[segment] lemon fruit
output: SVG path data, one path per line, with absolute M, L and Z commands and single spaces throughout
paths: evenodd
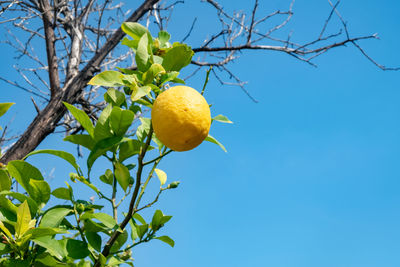
M 187 86 L 175 86 L 161 93 L 155 100 L 151 114 L 153 128 L 157 137 L 164 145 L 173 150 L 178 151 L 185 151 L 190 150 L 198 146 L 208 135 L 211 123 L 211 115 L 209 106 L 203 96 L 194 89 Z

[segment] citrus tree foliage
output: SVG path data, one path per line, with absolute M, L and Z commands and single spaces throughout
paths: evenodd
M 129 37 L 122 40 L 122 44 L 132 49 L 135 54 L 136 69 L 117 68 L 117 70 L 105 71 L 92 78 L 88 84 L 109 88 L 103 96 L 107 104 L 94 124 L 85 112 L 68 103 L 64 103 L 68 110 L 84 129 L 86 133 L 67 136 L 64 140 L 84 147 L 90 151 L 84 168 L 80 167 L 73 155 L 64 151 L 50 149 L 34 151 L 25 157 L 39 157 L 43 154 L 50 154 L 60 158 L 74 170 L 64 187 L 52 188 L 37 168 L 24 160 L 14 160 L 0 167 L 0 266 L 117 266 L 127 264 L 133 266 L 132 249 L 137 245 L 157 239 L 173 247 L 175 242 L 169 236 L 158 233 L 173 216 L 166 215 L 160 210 L 155 210 L 152 217 L 146 219 L 140 215 L 142 210 L 152 207 L 158 200 L 162 192 L 179 187 L 179 181 L 168 182 L 167 174 L 157 167 L 163 157 L 172 152 L 159 141 L 153 132 L 151 119 L 142 115 L 144 110 L 151 109 L 154 101 L 159 94 L 168 88 L 169 84 L 185 84 L 179 77 L 179 72 L 192 61 L 193 51 L 188 45 L 180 43 L 170 43 L 170 34 L 162 30 L 155 39 L 144 26 L 136 23 L 124 23 L 121 28 Z M 153 176 L 158 178 L 160 188 L 152 202 L 142 203 L 142 197 Z M 86 200 L 77 199 L 71 186 L 72 182 L 80 189 L 93 191 L 101 200 L 99 204 Z M 103 174 L 99 177 L 91 177 L 93 164 L 102 156 L 110 163 L 101 170 Z M 9 109 L 13 103 L 2 103 L 0 107 L 0 117 Z M 232 123 L 227 117 L 218 114 L 212 121 Z M 205 140 L 219 145 L 226 150 L 214 137 L 208 136 Z M 129 209 L 123 211 L 119 209 L 123 202 L 129 202 Z M 106 195 L 99 188 L 109 187 L 112 195 Z M 132 126 L 135 118 L 139 118 L 141 124 L 136 128 Z M 146 155 L 151 149 L 154 156 L 150 159 Z M 56 205 L 48 206 L 49 200 Z

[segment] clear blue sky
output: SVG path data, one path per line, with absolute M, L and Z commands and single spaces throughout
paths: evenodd
M 254 104 L 239 88 L 220 85 L 215 79 L 211 80 L 205 94 L 214 115 L 222 113 L 234 121 L 234 125 L 214 124 L 210 132 L 227 146 L 228 154 L 209 142 L 190 152 L 173 154 L 159 166 L 167 172 L 169 181 L 178 180 L 182 182 L 178 189 L 163 195 L 158 206 L 166 213 L 175 216 L 162 232 L 176 240 L 175 249 L 156 241 L 135 249 L 136 267 L 170 266 L 175 267 L 240 267 L 247 266 L 270 267 L 400 267 L 400 171 L 399 167 L 400 135 L 400 102 L 399 72 L 383 72 L 369 62 L 353 47 L 335 49 L 316 60 L 317 69 L 285 55 L 271 52 L 247 52 L 232 66 L 232 70 L 248 83 L 246 87 L 260 103 Z M 377 61 L 390 66 L 400 66 L 400 57 L 398 51 L 400 22 L 398 18 L 400 2 L 392 0 L 368 1 L 343 1 L 339 9 L 349 23 L 349 29 L 353 35 L 378 33 L 382 40 L 362 42 L 365 48 Z M 181 40 L 195 16 L 202 17 L 196 26 L 196 33 L 186 41 L 194 46 L 213 29 L 214 13 L 203 3 L 188 1 L 186 5 L 178 6 L 169 28 L 175 40 Z M 292 22 L 286 27 L 294 31 L 293 40 L 303 40 L 317 35 L 330 9 L 327 1 L 296 1 Z M 14 118 L 12 126 L 21 131 L 31 119 L 34 112 L 29 95 L 2 83 L 0 102 L 13 101 L 17 103 L 2 123 Z M 61 185 L 71 169 L 65 169 L 61 162 L 49 157 L 46 161 L 33 157 L 31 161 L 47 174 L 55 167 L 54 177 L 50 181 L 52 186 Z M 62 136 L 53 134 L 39 148 L 59 148 L 75 152 L 75 148 L 59 142 Z M 289 5 L 289 1 L 260 1 L 260 12 L 268 13 L 279 7 L 283 9 Z M 11 74 L 12 54 L 2 52 L 1 75 Z M 246 9 L 249 5 L 243 1 L 224 1 L 234 9 Z M 188 84 L 199 89 L 204 78 L 201 73 L 197 78 L 190 80 Z

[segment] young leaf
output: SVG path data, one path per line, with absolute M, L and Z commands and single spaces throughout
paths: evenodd
M 133 216 L 133 218 L 140 222 L 140 223 L 144 225 L 145 223 L 146 225 L 146 222 L 142 216 L 138 213 L 135 213 Z
M 18 208 L 17 217 L 17 221 L 15 227 L 15 234 L 17 238 L 22 237 L 23 234 L 30 228 L 31 228 L 31 215 L 28 204 L 25 200 Z
M 100 176 L 100 180 L 105 183 L 111 185 L 113 184 L 113 179 L 114 177 L 112 171 L 109 169 L 107 169 L 105 173 L 105 174 Z
M 165 184 L 167 180 L 167 174 L 163 171 L 159 169 L 155 169 L 155 171 L 159 180 L 160 180 L 161 186 Z
M 136 53 L 135 58 L 138 70 L 144 72 L 147 70 L 149 56 L 148 49 L 148 36 L 147 34 L 143 34 L 140 39 Z
M 174 239 L 173 241 L 170 237 L 166 236 L 159 236 L 161 237 L 157 237 L 155 238 L 164 242 L 172 247 L 174 247 L 175 244 Z
M 71 154 L 67 152 L 58 150 L 44 149 L 46 150 L 37 150 L 32 152 L 25 156 L 25 158 L 26 158 L 32 155 L 39 154 L 50 154 L 61 158 L 65 160 L 73 166 L 77 172 L 80 172 L 80 168 L 77 163 L 75 157 Z
M 224 123 L 233 123 L 233 122 L 229 120 L 226 116 L 219 114 L 221 115 L 218 115 L 211 119 L 214 121 L 218 121 Z
M 118 182 L 125 192 L 128 187 L 130 182 L 130 174 L 128 168 L 124 165 L 121 163 L 117 162 L 114 164 L 115 170 L 115 176 Z
M 153 64 L 152 64 L 150 68 L 144 73 L 142 78 L 144 84 L 148 84 L 152 83 L 154 78 L 159 74 L 165 73 L 165 69 L 159 64 L 155 63 Z
M 109 71 L 105 71 L 98 74 L 91 79 L 88 83 L 90 85 L 95 85 L 109 87 L 117 87 L 122 86 L 124 85 L 123 80 L 123 74 L 117 71 L 113 71 L 111 70 Z
M 165 47 L 166 43 L 169 41 L 171 37 L 169 33 L 165 31 L 160 31 L 158 34 L 158 38 L 160 42 L 161 46 L 161 48 Z
M 12 234 L 11 233 L 8 229 L 2 222 L 1 220 L 0 223 L 0 231 L 1 229 L 8 238 L 12 238 Z
M 1 193 L 0 191 L 0 196 L 8 196 L 12 198 L 17 200 L 22 203 L 26 201 L 27 202 L 32 216 L 34 216 L 38 210 L 38 205 L 35 200 L 34 200 L 30 197 L 24 194 L 18 192 L 6 191 L 2 191 Z
M 213 137 L 210 135 L 209 135 L 205 138 L 205 142 L 206 141 L 216 144 L 225 152 L 227 152 L 226 148 L 218 141 Z
M 150 93 L 151 89 L 151 87 L 146 85 L 147 86 L 142 86 L 137 88 L 137 90 L 132 93 L 131 98 L 131 99 L 133 102 L 138 100 L 144 96 L 145 96 Z
M 36 228 L 32 228 L 27 231 L 26 230 L 25 236 L 30 235 L 31 240 L 32 239 L 40 237 L 49 236 L 53 236 L 57 234 L 61 234 L 66 233 L 68 232 L 64 229 L 47 227 L 38 227 Z
M 79 109 L 72 105 L 65 102 L 63 102 L 64 104 L 74 117 L 82 126 L 89 134 L 89 135 L 93 137 L 94 131 L 94 127 L 89 117 L 84 111 Z
M 12 105 L 16 104 L 14 103 L 0 103 L 0 117 L 4 115 Z
M 140 40 L 141 37 L 148 32 L 147 28 L 146 28 L 140 24 L 135 22 L 125 22 L 121 25 L 121 29 L 127 34 L 131 37 L 136 40 Z
M 175 43 L 173 47 L 174 48 L 169 49 L 165 55 L 164 55 L 162 64 L 165 70 L 168 71 L 178 71 L 189 64 L 191 61 L 192 57 L 194 53 L 190 47 L 185 44 L 183 44 Z

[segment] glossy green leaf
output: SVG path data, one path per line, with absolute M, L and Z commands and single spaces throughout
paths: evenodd
M 137 50 L 139 40 L 132 40 L 126 37 L 121 40 L 121 44 L 127 46 L 132 49 L 133 49 L 134 52 L 136 52 L 136 48 Z M 119 67 L 118 69 L 120 69 Z
M 139 238 L 140 239 L 142 239 L 149 229 L 149 225 L 147 224 L 143 224 L 145 225 L 136 225 L 136 231 Z
M 117 162 L 114 164 L 115 172 L 115 176 L 118 182 L 124 191 L 127 189 L 130 183 L 130 174 L 128 168 L 121 163 Z
M 50 197 L 50 188 L 47 182 L 43 181 L 43 177 L 38 169 L 24 161 L 16 160 L 8 162 L 7 168 L 11 176 L 15 178 L 20 185 L 28 192 L 29 196 L 33 198 L 37 203 L 46 203 Z
M 105 71 L 98 74 L 91 79 L 88 83 L 90 85 L 94 85 L 108 87 L 117 87 L 122 86 L 124 85 L 123 80 L 123 74 L 117 71 L 108 70 L 110 71 Z
M 109 169 L 107 169 L 104 175 L 101 175 L 100 178 L 101 181 L 107 184 L 112 185 L 113 183 L 114 176 L 112 171 Z
M 63 102 L 64 104 L 74 117 L 89 134 L 89 135 L 93 137 L 94 131 L 94 127 L 88 115 L 82 110 L 81 110 L 70 104 L 65 102 Z
M 135 139 L 128 139 L 130 140 L 121 143 L 119 147 L 119 161 L 122 162 L 127 159 L 134 155 L 139 154 L 142 143 L 139 141 Z
M 0 192 L 3 191 L 7 191 L 11 189 L 11 180 L 6 171 L 1 169 L 0 170 Z
M 152 218 L 151 227 L 154 231 L 156 231 L 161 227 L 161 223 L 160 222 L 163 216 L 164 216 L 161 210 L 156 210 Z
M 0 231 L 1 229 L 8 238 L 12 238 L 12 234 L 11 233 L 8 229 L 7 226 L 6 228 L 2 221 L 0 221 Z
M 77 172 L 80 172 L 80 168 L 77 163 L 75 157 L 71 154 L 67 152 L 58 150 L 44 149 L 46 150 L 37 150 L 30 153 L 26 156 L 24 157 L 26 158 L 33 155 L 40 154 L 50 154 L 61 158 L 65 160 L 73 166 Z
M 93 247 L 96 251 L 101 252 L 101 248 L 102 242 L 101 236 L 98 233 L 94 232 L 86 232 L 85 234 L 89 244 Z
M 155 171 L 160 182 L 161 186 L 165 184 L 167 180 L 167 174 L 163 171 L 159 169 L 155 169 Z
M 161 85 L 170 81 L 174 80 L 179 74 L 180 73 L 176 71 L 172 71 L 161 75 L 160 79 L 160 83 Z
M 94 148 L 95 142 L 91 136 L 86 134 L 78 134 L 74 135 L 69 135 L 62 140 L 70 142 L 74 144 L 80 145 L 91 150 Z
M 213 137 L 210 135 L 209 135 L 205 138 L 205 142 L 206 141 L 216 144 L 225 152 L 227 152 L 226 148 L 217 140 Z
M 111 253 L 114 253 L 121 249 L 122 247 L 126 242 L 128 238 L 128 233 L 125 229 L 117 238 L 115 242 L 112 246 L 110 250 Z
M 146 28 L 140 24 L 135 22 L 125 22 L 121 25 L 121 29 L 127 34 L 135 40 L 140 40 L 142 36 L 148 32 L 147 28 Z
M 0 117 L 4 115 L 12 105 L 16 104 L 14 103 L 0 103 Z
M 114 107 L 109 117 L 110 123 L 111 128 L 115 135 L 119 136 L 123 136 L 131 125 L 135 116 L 133 112 L 129 110 L 122 110 L 122 109 L 118 107 Z
M 164 73 L 165 73 L 165 69 L 159 64 L 156 63 L 152 64 L 150 68 L 144 73 L 142 78 L 144 84 L 148 84 L 152 83 L 154 78 L 158 75 Z
M 73 258 L 74 259 L 82 259 L 86 257 L 90 254 L 90 252 L 88 248 L 86 243 L 80 240 L 68 239 L 66 245 L 66 249 L 69 257 Z
M 219 114 L 221 115 L 218 115 L 211 119 L 214 121 L 218 121 L 224 123 L 233 123 L 233 122 L 229 120 L 226 116 Z
M 173 47 L 167 51 L 163 58 L 163 62 L 162 64 L 165 70 L 168 71 L 179 71 L 184 67 L 190 64 L 192 57 L 194 53 L 190 47 L 185 44 L 181 44 L 175 43 Z
M 142 224 L 144 224 L 142 225 L 146 224 L 146 222 L 142 216 L 138 213 L 135 213 L 133 216 L 134 219 L 138 221 Z
M 35 200 L 25 194 L 20 193 L 18 192 L 6 191 L 2 191 L 1 193 L 0 191 L 0 196 L 8 196 L 14 199 L 20 201 L 18 202 L 22 203 L 25 201 L 27 201 L 32 216 L 34 216 L 38 210 L 38 205 Z
M 126 100 L 125 94 L 113 88 L 109 88 L 105 94 L 104 93 L 104 98 L 107 103 L 110 103 L 114 105 L 115 106 L 121 106 Z
M 143 34 L 140 39 L 138 45 L 136 52 L 135 59 L 137 66 L 138 70 L 144 72 L 148 69 L 148 62 L 149 58 L 148 47 L 148 36 L 147 34 Z
M 72 198 L 69 189 L 61 187 L 52 191 L 52 193 L 51 193 L 54 197 L 65 200 L 72 200 Z
M 117 227 L 118 225 L 114 218 L 108 214 L 99 212 L 100 213 L 85 212 L 81 217 L 81 219 L 96 219 L 102 223 L 107 227 L 111 229 L 113 229 Z
M 57 240 L 52 237 L 48 236 L 43 236 L 45 237 L 41 237 L 33 239 L 31 240 L 40 246 L 47 249 L 47 252 L 54 256 L 60 260 L 61 260 L 66 256 L 66 252 L 64 244 L 65 240 L 63 243 L 61 240 Z
M 137 129 L 136 134 L 139 141 L 143 142 L 147 134 L 149 133 L 151 124 L 151 120 L 148 118 L 140 117 L 141 124 Z
M 142 87 L 138 87 L 137 90 L 134 91 L 131 96 L 131 99 L 133 102 L 136 101 L 150 93 L 151 89 L 151 87 L 149 86 L 140 86 Z
M 31 237 L 32 239 L 46 236 L 53 236 L 57 234 L 62 234 L 69 233 L 64 229 L 48 227 L 36 227 L 38 228 L 33 228 L 26 231 L 25 235 L 31 235 Z
M 43 216 L 40 222 L 39 226 L 42 227 L 46 227 L 55 228 L 59 227 L 61 223 L 65 217 L 72 213 L 72 210 L 69 208 L 65 208 L 59 207 L 61 208 L 54 208 L 46 212 Z
M 157 237 L 155 238 L 164 242 L 172 247 L 174 247 L 175 244 L 174 240 L 173 240 L 168 236 L 159 236 L 161 237 Z
M 32 227 L 31 224 L 31 215 L 27 201 L 25 201 L 18 207 L 17 216 L 17 220 L 15 228 L 15 234 L 17 238 L 22 236 L 26 231 Z

